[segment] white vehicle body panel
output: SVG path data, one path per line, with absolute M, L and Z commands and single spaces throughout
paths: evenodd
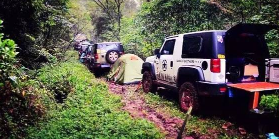
M 175 40 L 175 44 L 173 52 L 173 55 L 160 55 L 160 59 L 156 56 L 152 56 L 147 58 L 146 61 L 154 64 L 155 74 L 158 80 L 164 81 L 169 83 L 174 84 L 177 82 L 177 76 L 179 68 L 184 67 L 191 68 L 197 68 L 201 69 L 204 79 L 205 82 L 220 83 L 226 83 L 226 61 L 225 59 L 221 59 L 221 72 L 219 73 L 215 73 L 211 72 L 210 67 L 210 65 L 211 59 L 193 58 L 182 58 L 182 56 L 183 36 L 186 34 L 180 34 L 180 35 L 165 39 L 165 41 L 162 46 L 160 50 L 160 54 L 166 41 L 171 40 Z M 208 66 L 208 68 L 204 70 L 202 68 L 202 62 L 206 62 Z M 172 68 L 171 66 L 171 61 L 173 64 Z

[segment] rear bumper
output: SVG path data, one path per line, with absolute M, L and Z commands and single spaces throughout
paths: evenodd
M 93 67 L 96 68 L 110 68 L 112 66 L 110 64 L 106 64 L 94 63 Z
M 204 82 L 197 82 L 197 90 L 200 96 L 201 95 L 226 95 L 227 93 L 227 84 L 223 83 L 224 84 L 220 83 L 216 83 Z

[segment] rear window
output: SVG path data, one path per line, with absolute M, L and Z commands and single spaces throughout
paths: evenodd
M 82 51 L 85 51 L 88 46 L 89 45 L 82 45 L 81 48 Z
M 212 40 L 212 32 L 203 32 L 199 33 L 191 34 L 184 35 L 183 39 L 182 56 L 180 57 L 185 58 L 199 58 L 210 59 L 215 57 L 213 47 L 214 44 Z
M 195 54 L 200 52 L 201 51 L 203 38 L 199 36 L 194 36 L 192 37 L 184 37 L 182 52 L 182 54 Z
M 106 43 L 102 44 L 98 44 L 97 49 L 100 49 L 108 51 L 109 50 L 117 50 L 123 52 L 124 51 L 123 46 L 122 44 L 118 43 L 111 43 L 105 44 Z

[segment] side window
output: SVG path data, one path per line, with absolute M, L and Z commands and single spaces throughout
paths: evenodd
M 96 44 L 94 44 L 93 49 L 93 53 L 96 54 L 97 53 L 97 49 L 98 45 Z
M 202 47 L 203 38 L 198 36 L 195 36 L 191 37 L 184 37 L 183 43 L 182 54 L 182 55 L 195 54 L 200 52 Z
M 164 45 L 161 51 L 161 55 L 172 55 L 173 53 L 175 43 L 175 39 L 173 40 L 167 40 Z

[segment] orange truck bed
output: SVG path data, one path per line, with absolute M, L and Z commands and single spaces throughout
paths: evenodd
M 259 92 L 261 91 L 278 90 L 279 90 L 279 84 L 267 82 L 255 82 L 251 83 L 242 83 L 232 84 L 228 84 L 228 87 L 234 88 L 247 91 L 248 92 L 254 93 L 253 96 L 250 101 L 250 108 L 253 109 L 254 109 L 258 107 L 259 99 L 259 95 L 260 97 Z

